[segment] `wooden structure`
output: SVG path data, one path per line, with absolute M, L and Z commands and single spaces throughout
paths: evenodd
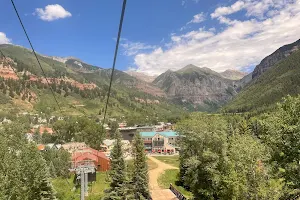
M 76 151 L 73 153 L 72 154 L 72 160 L 73 168 L 76 168 L 83 165 L 88 161 L 92 161 L 97 171 L 106 171 L 110 169 L 110 159 L 106 157 L 106 156 L 104 153 L 91 148 L 85 148 Z
M 176 191 L 176 187 L 175 189 L 171 183 L 169 189 L 174 193 L 179 200 L 187 200 L 187 198 L 177 190 Z

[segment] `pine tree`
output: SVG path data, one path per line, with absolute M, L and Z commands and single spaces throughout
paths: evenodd
M 39 199 L 44 200 L 56 200 L 55 195 L 54 197 L 55 192 L 53 187 L 51 183 L 48 178 L 45 178 L 41 180 L 40 188 L 41 190 L 40 196 L 41 198 Z
M 49 171 L 52 178 L 56 178 L 56 170 L 54 166 L 52 161 L 51 161 L 47 164 L 49 164 Z
M 140 134 L 135 134 L 133 142 L 133 149 L 134 165 L 133 180 L 132 178 L 133 186 L 133 192 L 135 196 L 135 199 L 148 199 L 150 196 L 148 186 L 148 178 L 149 180 L 148 173 L 148 169 L 147 160 L 145 152 L 145 150 L 142 138 L 141 138 Z
M 128 192 L 127 185 L 127 181 L 126 164 L 123 155 L 123 151 L 122 147 L 121 136 L 119 132 L 116 135 L 116 139 L 115 144 L 111 152 L 111 167 L 110 176 L 111 180 L 110 187 L 106 192 L 105 190 L 106 196 L 102 199 L 107 200 L 126 200 L 128 195 L 127 192 Z

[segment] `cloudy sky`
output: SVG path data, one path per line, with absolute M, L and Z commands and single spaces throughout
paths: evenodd
M 117 68 L 123 70 L 134 70 L 154 75 L 161 73 L 169 69 L 177 70 L 189 64 L 193 64 L 202 67 L 207 67 L 219 72 L 229 69 L 249 71 L 265 57 L 281 46 L 300 39 L 300 0 L 180 0 L 153 0 L 149 1 L 129 0 L 127 6 Z M 33 43 L 38 52 L 49 55 L 62 56 L 74 56 L 92 64 L 107 68 L 111 66 L 122 2 L 121 0 L 112 0 L 108 1 L 100 0 L 79 1 L 67 0 L 33 0 L 29 1 L 15 0 L 16 4 Z M 0 43 L 10 43 L 29 47 L 9 0 L 1 1 L 0 24 Z

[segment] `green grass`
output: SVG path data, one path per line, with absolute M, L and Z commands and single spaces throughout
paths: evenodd
M 191 199 L 193 195 L 192 194 L 192 193 L 186 190 L 182 187 L 175 184 L 178 182 L 178 178 L 179 170 L 177 169 L 169 169 L 171 170 L 167 170 L 162 174 L 161 174 L 158 180 L 159 185 L 161 188 L 168 189 L 171 183 L 180 193 L 181 193 L 187 198 Z
M 57 198 L 63 200 L 72 200 L 79 199 L 80 192 L 80 188 L 79 188 L 74 191 L 73 192 L 73 188 L 76 186 L 73 184 L 73 180 L 74 176 L 71 176 L 66 182 L 66 179 L 58 178 L 52 180 L 52 183 L 56 192 L 57 192 Z M 98 172 L 97 175 L 97 181 L 94 183 L 90 183 L 89 186 L 89 196 L 85 199 L 90 200 L 97 200 L 104 196 L 104 190 L 108 188 L 109 186 L 109 182 L 107 182 L 107 176 L 105 172 Z
M 153 157 L 167 164 L 171 165 L 175 167 L 179 167 L 179 156 L 178 155 L 174 156 L 155 156 Z

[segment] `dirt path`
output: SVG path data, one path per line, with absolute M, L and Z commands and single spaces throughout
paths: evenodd
M 149 184 L 151 195 L 153 199 L 154 200 L 161 200 L 159 199 L 166 200 L 175 200 L 177 199 L 175 195 L 168 189 L 164 189 L 159 187 L 158 180 L 159 177 L 165 170 L 170 169 L 178 169 L 178 168 L 162 162 L 151 156 L 149 156 L 147 157 L 158 165 L 158 167 L 157 168 L 150 170 L 149 171 Z

